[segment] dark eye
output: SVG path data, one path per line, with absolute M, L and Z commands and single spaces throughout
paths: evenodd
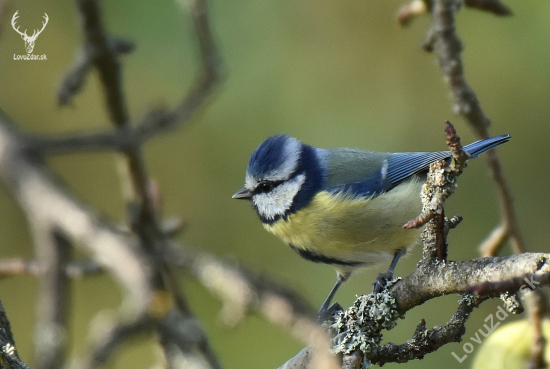
M 284 181 L 261 181 L 256 188 L 256 192 L 263 193 L 267 193 L 271 191 L 277 186 Z
M 257 189 L 258 192 L 266 193 L 271 191 L 274 187 L 274 183 L 270 181 L 265 181 L 258 184 Z

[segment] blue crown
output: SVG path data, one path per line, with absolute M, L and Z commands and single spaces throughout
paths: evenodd
M 269 173 L 272 173 L 280 169 L 288 158 L 289 153 L 285 152 L 285 146 L 287 142 L 293 138 L 287 135 L 275 135 L 264 140 L 251 155 L 248 166 L 248 172 L 253 175 L 261 178 Z

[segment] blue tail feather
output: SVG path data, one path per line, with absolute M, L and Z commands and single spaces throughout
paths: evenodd
M 511 136 L 509 134 L 505 135 L 496 136 L 491 138 L 479 140 L 468 145 L 464 146 L 464 150 L 472 157 L 476 157 L 480 154 L 493 148 L 510 140 Z
M 387 179 L 394 184 L 414 174 L 428 169 L 430 164 L 438 160 L 451 158 L 451 151 L 440 151 L 438 152 L 420 152 L 394 153 L 388 160 L 388 164 Z M 471 158 L 475 158 L 482 153 L 508 141 L 512 137 L 509 135 L 503 135 L 477 141 L 463 147 L 465 152 L 469 154 Z

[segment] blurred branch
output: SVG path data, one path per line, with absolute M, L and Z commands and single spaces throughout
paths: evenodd
M 498 0 L 464 0 L 465 5 L 468 7 L 475 8 L 481 10 L 486 11 L 498 16 L 507 16 L 512 15 L 511 9 L 505 5 L 505 4 Z
M 105 317 L 101 326 L 95 328 L 97 332 L 93 338 L 93 342 L 86 355 L 72 362 L 68 369 L 92 369 L 104 364 L 113 352 L 124 342 L 136 334 L 145 332 L 148 328 L 150 329 L 152 325 L 149 319 L 144 316 L 140 316 L 132 319 L 116 319 L 112 317 Z
M 240 266 L 231 264 L 202 251 L 194 250 L 190 247 L 180 248 L 172 244 L 164 253 L 165 261 L 177 267 L 192 275 L 222 301 L 223 305 L 221 317 L 225 324 L 232 326 L 238 325 L 250 310 L 264 313 L 268 319 L 284 327 L 299 319 L 305 319 L 315 324 L 314 312 L 310 305 L 299 296 L 284 287 Z M 274 308 L 272 304 L 276 304 L 279 308 Z
M 119 42 L 111 42 L 108 38 L 104 29 L 99 5 L 96 0 L 77 0 L 77 8 L 79 12 L 84 38 L 84 64 L 89 64 L 97 70 L 102 84 L 106 102 L 106 109 L 114 126 L 119 130 L 124 131 L 130 127 L 130 119 L 122 84 L 121 70 L 117 51 L 113 45 L 126 44 Z M 148 229 L 156 226 L 154 210 L 152 202 L 148 192 L 148 177 L 140 145 L 131 145 L 123 149 L 127 171 L 123 181 L 129 181 L 131 185 L 123 188 L 130 188 L 131 193 L 126 194 L 129 202 L 129 209 L 137 209 L 131 216 L 130 223 L 138 235 L 142 244 L 146 249 L 154 247 L 151 241 L 151 231 L 156 233 L 157 229 Z M 85 73 L 89 72 L 90 68 L 80 68 Z
M 98 50 L 92 46 L 94 45 L 87 43 L 79 49 L 78 49 L 72 66 L 61 83 L 58 93 L 58 97 L 59 105 L 61 106 L 70 104 L 74 96 L 81 91 L 85 84 L 87 76 L 94 64 L 95 59 L 101 56 Z M 133 43 L 125 40 L 113 39 L 107 43 L 111 53 L 118 54 L 124 54 L 132 52 L 134 48 Z
M 66 265 L 70 257 L 71 246 L 65 237 L 47 224 L 38 220 L 30 222 L 32 232 L 40 266 L 43 274 L 39 281 L 40 286 L 39 291 L 36 328 L 35 333 L 36 361 L 40 369 L 55 369 L 61 367 L 65 358 L 68 334 L 67 333 L 67 325 L 70 302 L 70 290 L 69 281 L 65 272 Z
M 11 326 L 4 307 L 0 301 L 0 369 L 29 369 L 29 367 L 20 359 L 15 346 L 15 341 L 11 330 Z
M 416 16 L 423 14 L 430 13 L 433 7 L 433 0 L 412 0 L 410 3 L 400 8 L 397 14 L 397 20 L 401 26 L 408 26 Z M 464 0 L 464 6 L 488 12 L 498 16 L 507 16 L 512 15 L 512 10 L 499 0 Z
M 167 241 L 156 218 L 158 190 L 148 176 L 140 143 L 124 146 L 121 150 L 125 158 L 127 171 L 123 180 L 127 179 L 130 185 L 131 193 L 127 194 L 128 208 L 130 212 L 130 229 L 138 236 L 140 247 L 155 265 L 151 270 L 149 282 L 153 289 L 148 313 L 155 317 L 154 330 L 160 334 L 160 341 L 167 357 L 170 347 L 177 346 L 184 357 L 195 357 L 204 362 L 205 368 L 219 368 L 220 364 L 210 347 L 202 328 L 181 331 L 166 338 L 162 322 L 170 317 L 173 326 L 184 325 L 184 321 L 195 320 L 194 316 L 190 311 L 177 283 L 170 270 L 163 262 L 159 252 Z M 101 19 L 99 5 L 95 0 L 78 0 L 82 20 L 85 42 L 84 48 L 91 51 L 86 54 L 94 57 L 92 63 L 99 73 L 106 97 L 106 107 L 117 130 L 126 133 L 130 128 L 130 120 L 123 91 L 118 57 L 108 40 Z M 215 48 L 212 38 L 204 37 L 204 27 L 210 37 L 205 1 L 193 1 L 188 4 L 195 24 L 200 23 L 202 28 L 197 29 L 197 37 L 202 50 Z M 115 334 L 119 329 L 113 329 L 100 339 L 90 353 L 87 363 L 91 369 L 98 362 L 94 357 L 105 358 L 104 349 L 113 345 L 105 346 L 105 342 L 119 341 L 125 337 Z M 144 319 L 128 322 L 128 327 L 138 327 L 144 324 Z M 115 326 L 126 333 L 125 324 Z M 201 60 L 203 65 L 210 65 L 210 60 Z M 184 345 L 178 345 L 177 341 L 185 341 Z M 185 337 L 191 332 L 193 337 Z M 135 330 L 129 329 L 130 334 Z M 126 45 L 119 42 L 118 45 Z
M 297 322 L 302 320 L 308 324 L 315 324 L 315 313 L 311 306 L 301 297 L 286 287 L 268 279 L 264 276 L 253 272 L 239 265 L 224 261 L 211 254 L 194 249 L 188 245 L 182 247 L 171 241 L 162 253 L 163 258 L 166 263 L 191 275 L 222 301 L 223 305 L 220 316 L 225 325 L 234 326 L 239 325 L 249 312 L 254 311 L 264 315 L 267 319 L 283 328 L 288 328 L 293 325 L 300 326 Z M 37 261 L 20 259 L 5 259 L 0 261 L 0 278 L 21 275 L 30 275 L 42 278 L 43 273 Z M 73 261 L 65 265 L 66 276 L 70 278 L 76 278 L 105 272 L 102 266 L 92 259 L 82 261 Z M 300 337 L 305 342 L 309 342 L 304 337 Z
M 239 265 L 224 261 L 208 253 L 194 249 L 187 245 L 183 248 L 170 241 L 168 248 L 162 254 L 165 262 L 193 276 L 223 303 L 220 317 L 224 324 L 232 327 L 238 325 L 251 311 L 262 315 L 270 322 L 292 332 L 294 336 L 307 344 L 314 344 L 317 337 L 324 337 L 325 333 L 320 328 L 315 319 L 316 313 L 305 300 L 284 286 L 276 283 Z M 9 259 L 0 261 L 0 276 L 8 276 L 26 274 L 37 276 L 44 275 L 35 260 Z M 103 273 L 102 267 L 93 260 L 67 263 L 65 271 L 67 276 L 73 278 L 78 278 L 86 275 Z M 103 335 L 97 342 L 111 342 L 139 330 L 127 328 L 112 329 Z M 103 343 L 95 356 L 102 358 L 107 349 Z M 142 331 L 152 329 L 152 322 L 147 328 L 140 322 Z M 89 357 L 80 363 L 98 360 Z M 330 351 L 327 345 L 325 355 Z
M 543 318 L 547 317 L 549 312 L 548 297 L 545 292 L 539 289 L 530 294 L 531 299 L 527 299 L 529 315 L 531 322 L 535 328 L 534 335 L 533 344 L 531 348 L 531 356 L 530 361 L 526 367 L 530 369 L 541 368 L 545 368 L 548 366 L 545 359 L 545 354 L 547 342 L 547 338 L 543 334 L 542 326 Z
M 307 344 L 325 348 L 320 355 L 326 358 L 320 361 L 333 362 L 328 354 L 330 350 L 325 332 L 316 321 L 313 309 L 301 298 L 288 289 L 242 267 L 225 262 L 207 253 L 195 251 L 188 247 L 182 249 L 171 245 L 163 255 L 170 264 L 182 269 L 191 274 L 212 293 L 222 301 L 223 307 L 220 316 L 224 323 L 230 326 L 238 325 L 250 310 L 261 314 L 269 321 L 289 331 L 296 337 Z
M 0 278 L 4 278 L 12 276 L 23 275 L 29 275 L 37 277 L 44 275 L 37 260 L 28 260 L 17 258 L 12 259 L 6 259 L 0 260 Z M 99 264 L 93 260 L 83 260 L 85 261 L 69 262 L 64 265 L 64 271 L 69 278 L 79 278 L 84 276 L 102 273 L 103 270 Z
M 27 139 L 29 150 L 47 154 L 71 153 L 85 151 L 112 150 L 123 150 L 128 147 L 138 146 L 157 135 L 187 123 L 206 102 L 222 78 L 221 72 L 222 60 L 215 43 L 209 24 L 206 2 L 201 0 L 189 1 L 189 7 L 196 33 L 199 41 L 201 69 L 193 85 L 176 108 L 172 111 L 154 110 L 141 119 L 135 128 L 127 127 L 120 131 L 93 132 L 53 136 L 47 136 L 29 135 Z M 75 63 L 76 67 L 67 75 L 59 93 L 63 98 L 73 88 L 62 87 L 66 85 L 71 86 L 75 84 L 72 80 L 83 81 L 96 54 L 90 55 L 90 51 L 80 51 L 77 55 Z M 105 39 L 102 49 L 105 55 L 115 58 L 117 54 Z M 85 46 L 82 50 L 89 50 Z
M 84 37 L 83 53 L 79 53 L 80 57 L 83 61 L 75 64 L 80 65 L 87 64 L 89 68 L 77 68 L 82 74 L 87 74 L 91 66 L 96 68 L 104 88 L 108 114 L 109 112 L 112 122 L 119 128 L 129 124 L 129 119 L 126 102 L 123 94 L 120 66 L 117 55 L 119 49 L 113 46 L 121 43 L 119 42 L 111 42 L 108 38 L 104 29 L 99 6 L 97 2 L 93 0 L 77 0 L 76 2 Z M 60 95 L 67 95 L 70 91 L 61 91 Z M 64 81 L 61 90 L 67 85 Z M 75 79 L 83 80 L 84 76 Z M 68 75 L 73 76 L 74 70 Z
M 137 247 L 136 237 L 118 232 L 98 219 L 92 210 L 82 205 L 64 189 L 59 186 L 60 181 L 49 170 L 40 157 L 27 155 L 21 137 L 11 128 L 12 124 L 0 112 L 0 176 L 7 187 L 13 193 L 26 215 L 29 222 L 38 221 L 51 227 L 75 244 L 82 247 L 124 287 L 126 297 L 134 301 L 147 301 L 150 294 L 147 283 L 147 261 Z
M 282 285 L 278 284 L 262 275 L 253 272 L 239 265 L 224 261 L 208 253 L 194 249 L 188 245 L 182 247 L 172 241 L 162 253 L 163 259 L 168 264 L 193 276 L 213 294 L 221 300 L 223 304 L 220 317 L 227 326 L 236 326 L 244 319 L 249 311 L 254 311 L 263 315 L 272 322 L 284 328 L 294 325 L 298 321 L 303 320 L 309 324 L 315 324 L 315 313 L 311 306 L 300 296 Z M 0 261 L 0 278 L 21 275 L 44 276 L 37 260 L 5 259 Z M 79 278 L 83 276 L 104 273 L 102 266 L 93 260 L 72 261 L 65 265 L 66 276 L 70 278 Z M 300 337 L 306 342 L 306 338 Z
M 58 139 L 21 134 L 9 126 L 7 119 L 0 114 L 0 174 L 13 192 L 25 212 L 35 236 L 38 263 L 13 260 L 0 263 L 3 273 L 29 272 L 42 276 L 43 289 L 41 294 L 37 337 L 39 361 L 46 368 L 62 366 L 65 345 L 64 336 L 67 295 L 67 273 L 85 273 L 103 270 L 115 276 L 126 292 L 123 304 L 101 329 L 93 328 L 101 333 L 93 337 L 88 352 L 71 367 L 92 368 L 105 362 L 119 344 L 139 332 L 157 332 L 165 352 L 169 367 L 176 367 L 181 357 L 196 363 L 203 362 L 202 367 L 216 369 L 221 367 L 198 321 L 190 311 L 177 283 L 160 252 L 167 241 L 162 228 L 156 220 L 158 189 L 148 177 L 141 149 L 142 142 L 164 129 L 174 127 L 178 121 L 187 121 L 205 101 L 219 80 L 217 71 L 220 61 L 209 27 L 206 4 L 204 0 L 189 1 L 189 7 L 199 42 L 202 69 L 195 83 L 180 105 L 171 113 L 155 111 L 147 115 L 135 130 L 131 126 L 125 97 L 122 86 L 119 54 L 129 52 L 133 47 L 132 43 L 108 37 L 103 25 L 99 4 L 96 0 L 76 0 L 84 36 L 83 45 L 77 53 L 74 64 L 62 83 L 59 94 L 60 104 L 66 104 L 81 90 L 92 67 L 97 70 L 105 95 L 106 109 L 116 130 L 112 133 L 96 136 L 85 134 L 74 137 Z M 120 232 L 96 218 L 91 210 L 84 207 L 59 186 L 60 181 L 49 172 L 42 158 L 42 153 L 56 151 L 77 152 L 88 147 L 88 143 L 105 145 L 105 141 L 116 143 L 109 148 L 121 151 L 126 159 L 127 176 L 132 190 L 128 197 L 130 213 L 130 232 Z M 69 242 L 82 247 L 93 255 L 94 262 L 83 264 L 69 263 L 68 254 Z

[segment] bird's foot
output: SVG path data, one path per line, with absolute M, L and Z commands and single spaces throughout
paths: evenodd
M 327 321 L 332 319 L 336 312 L 343 311 L 343 309 L 339 303 L 335 302 L 329 307 L 328 308 L 324 306 L 321 307 L 318 312 L 317 319 L 320 324 L 322 324 Z
M 377 278 L 376 282 L 373 285 L 373 292 L 376 293 L 381 293 L 386 287 L 388 283 L 389 280 L 390 282 L 393 278 L 393 272 L 389 270 L 384 273 L 380 273 Z

